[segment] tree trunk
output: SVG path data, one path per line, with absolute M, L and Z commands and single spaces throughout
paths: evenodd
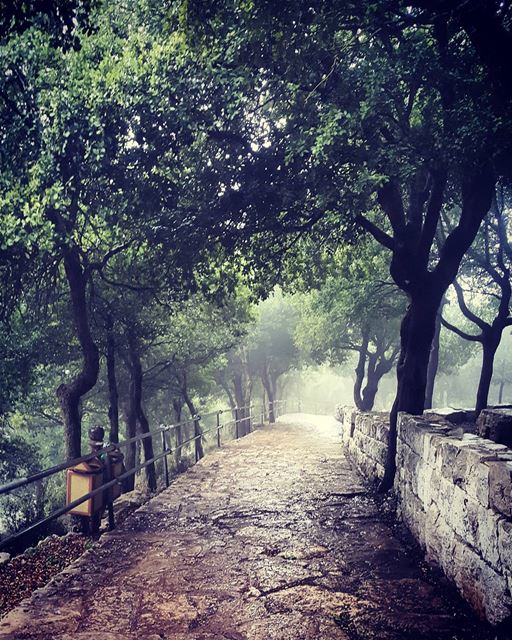
M 113 324 L 112 317 L 109 315 L 107 319 L 107 345 L 106 356 L 107 372 L 109 395 L 109 406 L 108 413 L 110 425 L 110 430 L 109 439 L 111 443 L 119 443 L 119 398 L 116 374 L 115 353 L 115 339 L 113 329 Z
M 503 402 L 503 397 L 505 382 L 504 380 L 501 380 L 499 386 L 498 403 L 500 406 Z
M 172 400 L 173 410 L 175 424 L 177 424 L 181 422 L 182 416 L 182 410 L 183 404 L 181 400 L 176 398 Z
M 377 354 L 375 353 L 368 352 L 368 360 L 367 369 L 366 384 L 362 392 L 361 405 L 361 411 L 372 411 L 375 399 L 378 388 L 378 381 L 376 372 L 377 360 Z
M 400 331 L 401 349 L 397 367 L 397 394 L 390 415 L 390 426 L 385 471 L 379 490 L 383 492 L 392 488 L 396 471 L 397 429 L 398 412 L 402 411 L 415 415 L 422 415 L 424 407 L 427 372 L 432 342 L 435 331 L 436 316 L 443 291 L 437 295 L 425 292 L 413 297 L 402 322 Z
M 268 415 L 269 423 L 275 423 L 275 414 L 274 403 L 275 401 L 274 390 L 272 387 L 271 381 L 267 371 L 264 371 L 261 377 L 263 386 L 267 396 L 268 402 Z
M 367 381 L 362 393 L 362 410 L 369 412 L 373 409 L 380 379 L 383 374 L 378 372 L 377 354 L 370 354 L 367 370 Z
M 364 330 L 362 333 L 362 343 L 359 352 L 358 360 L 355 372 L 356 375 L 353 392 L 354 401 L 356 406 L 359 410 L 364 411 L 364 405 L 361 392 L 365 374 L 366 361 L 368 354 L 368 348 L 369 338 L 368 331 Z
M 375 376 L 373 379 L 369 380 L 363 392 L 362 411 L 366 412 L 370 412 L 373 410 L 375 402 L 375 398 L 378 391 L 378 381 Z
M 375 399 L 379 388 L 380 382 L 383 376 L 390 372 L 393 366 L 396 355 L 395 353 L 388 358 L 386 358 L 385 353 L 380 347 L 379 350 L 375 356 L 375 360 L 371 360 L 368 367 L 367 382 L 363 390 L 362 396 L 364 411 L 372 411 L 374 407 Z
M 268 413 L 269 423 L 275 423 L 275 411 L 274 404 L 275 400 L 273 390 L 269 387 L 267 387 L 266 390 L 268 401 L 269 408 Z
M 156 471 L 154 462 L 151 462 L 146 468 L 146 476 L 148 489 L 153 492 L 157 490 L 157 484 Z M 143 439 L 142 442 L 144 453 L 144 458 L 146 462 L 152 459 L 154 455 L 152 436 L 150 436 Z M 149 423 L 141 404 L 139 407 L 139 415 L 138 419 L 141 432 L 145 434 L 150 432 Z
M 183 394 L 185 402 L 189 410 L 194 426 L 195 449 L 197 453 L 197 458 L 200 459 L 204 457 L 204 451 L 202 441 L 202 437 L 197 437 L 202 435 L 202 431 L 198 420 L 194 420 L 194 418 L 197 414 L 195 407 L 187 392 L 184 390 Z
M 229 405 L 232 411 L 234 410 L 237 405 L 236 401 L 227 383 L 225 382 L 221 383 L 221 385 L 226 393 L 228 400 Z
M 183 403 L 181 398 L 174 398 L 172 402 L 173 408 L 175 427 L 174 431 L 175 433 L 175 462 L 176 468 L 180 469 L 179 468 L 181 464 L 182 454 L 181 446 L 183 441 L 182 432 L 181 419 L 182 421 L 182 411 Z
M 78 340 L 82 353 L 82 366 L 81 370 L 71 383 L 62 383 L 57 389 L 56 394 L 59 400 L 63 418 L 66 452 L 67 458 L 72 459 L 81 456 L 81 426 L 80 401 L 83 395 L 93 388 L 97 381 L 99 370 L 99 352 L 90 332 L 89 319 L 87 304 L 87 284 L 88 276 L 82 266 L 80 254 L 77 247 L 74 246 L 65 250 L 64 257 L 64 266 L 70 293 L 73 319 Z
M 236 373 L 233 377 L 233 386 L 235 401 L 238 408 L 239 430 L 239 436 L 241 437 L 247 434 L 249 430 L 248 427 L 248 418 L 249 412 L 247 406 L 248 402 L 244 388 L 244 383 L 242 373 Z
M 427 372 L 427 380 L 425 398 L 425 409 L 431 409 L 433 405 L 433 400 L 435 381 L 438 369 L 439 363 L 440 340 L 442 311 L 444 300 L 444 298 L 438 310 L 436 317 L 435 331 L 431 349 Z
M 137 338 L 131 329 L 128 335 L 128 340 L 131 369 L 131 383 L 130 387 L 132 394 L 132 420 L 135 419 L 138 424 L 142 434 L 150 433 L 149 424 L 142 406 L 142 377 L 142 368 L 138 346 Z M 152 462 L 145 467 L 146 473 L 147 486 L 150 491 L 156 491 L 157 485 L 155 464 Z M 151 460 L 154 456 L 152 436 L 141 439 L 145 462 Z
M 490 208 L 495 191 L 496 178 L 490 166 L 482 165 L 477 173 L 465 175 L 462 182 L 462 207 L 458 224 L 449 234 L 440 249 L 437 265 L 431 270 L 428 263 L 435 227 L 430 227 L 419 246 L 412 246 L 407 233 L 407 227 L 399 224 L 396 230 L 390 272 L 395 281 L 410 297 L 410 304 L 401 326 L 401 350 L 397 368 L 397 393 L 390 416 L 390 425 L 385 472 L 378 490 L 386 491 L 392 488 L 396 471 L 397 427 L 398 413 L 402 411 L 418 415 L 423 413 L 426 391 L 427 373 L 432 343 L 434 337 L 437 311 L 445 292 L 456 276 L 462 259 L 474 240 L 483 219 Z M 389 188 L 384 192 L 379 193 L 379 201 L 390 220 L 394 220 L 397 191 Z M 428 207 L 431 212 L 441 207 L 445 181 L 440 180 L 440 188 L 435 195 L 433 190 Z
M 488 398 L 493 372 L 495 355 L 499 345 L 501 337 L 501 330 L 499 332 L 495 331 L 487 335 L 482 335 L 482 363 L 477 393 L 477 397 L 475 410 L 477 417 L 488 405 Z
M 128 402 L 125 413 L 126 429 L 126 438 L 130 439 L 136 436 L 137 426 L 137 416 L 134 398 L 134 390 L 133 388 L 134 382 L 131 375 L 130 376 Z M 137 450 L 136 442 L 132 442 L 127 446 L 125 456 L 125 466 L 127 471 L 132 469 L 136 466 Z M 124 480 L 123 485 L 123 491 L 128 492 L 134 490 L 135 484 L 135 475 L 133 474 Z

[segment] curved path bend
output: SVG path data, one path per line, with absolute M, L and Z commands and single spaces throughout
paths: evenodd
M 105 534 L 92 549 L 0 622 L 0 637 L 21 640 L 257 640 L 480 639 L 489 638 L 460 601 L 430 579 L 382 520 L 371 497 L 343 453 L 335 420 L 295 414 L 212 453 L 177 479 L 170 487 L 142 507 L 113 532 Z

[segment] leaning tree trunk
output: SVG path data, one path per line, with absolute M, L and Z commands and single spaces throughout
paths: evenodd
M 106 359 L 109 397 L 109 406 L 108 413 L 110 425 L 110 430 L 109 439 L 111 443 L 119 443 L 119 398 L 116 371 L 116 366 L 115 355 L 116 347 L 114 334 L 112 317 L 109 315 L 107 319 L 107 341 Z
M 482 338 L 482 363 L 477 393 L 477 397 L 475 410 L 477 417 L 488 405 L 488 399 L 493 373 L 495 356 L 501 339 L 501 330 L 495 330 L 483 335 Z
M 97 381 L 99 370 L 99 351 L 92 337 L 89 324 L 89 315 L 87 305 L 87 288 L 88 274 L 83 268 L 78 247 L 74 246 L 65 250 L 64 259 L 64 266 L 70 293 L 73 319 L 77 338 L 82 352 L 82 368 L 72 382 L 62 384 L 57 388 L 56 394 L 59 400 L 64 423 L 64 430 L 67 459 L 72 459 L 81 456 L 81 426 L 80 401 L 84 394 L 93 388 Z
M 138 424 L 143 435 L 150 432 L 148 421 L 142 406 L 142 383 L 143 381 L 142 368 L 138 346 L 137 339 L 134 333 L 130 330 L 128 338 L 132 381 L 131 387 L 132 395 L 132 407 Z M 151 434 L 141 440 L 144 453 L 145 462 L 150 464 L 145 467 L 146 473 L 147 486 L 150 491 L 155 491 L 157 487 L 156 472 L 154 462 L 149 462 L 154 456 L 153 444 Z

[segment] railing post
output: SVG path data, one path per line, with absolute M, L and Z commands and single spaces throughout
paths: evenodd
M 167 455 L 165 455 L 163 459 L 164 461 L 164 470 L 166 487 L 170 486 L 169 485 L 169 475 L 168 462 Z M 162 430 L 162 450 L 163 452 L 167 452 L 167 442 L 165 430 Z
M 95 453 L 101 450 L 104 446 L 104 429 L 100 426 L 96 426 L 89 429 L 89 442 L 91 453 Z M 90 533 L 93 535 L 97 534 L 99 531 L 101 520 L 101 508 L 89 518 Z M 107 505 L 109 521 L 109 529 L 110 527 L 111 519 L 113 519 L 113 508 L 112 501 L 109 495 L 111 490 L 107 490 L 102 493 L 103 499 Z M 105 471 L 107 475 L 106 483 L 111 479 L 111 473 L 109 457 L 107 453 L 104 461 L 103 478 L 105 484 Z
M 199 462 L 200 458 L 198 441 L 201 437 L 200 432 L 199 421 L 199 417 L 196 413 L 193 418 L 194 428 L 194 436 L 195 458 L 195 462 Z
M 248 430 L 250 434 L 252 430 L 252 405 L 249 405 L 248 412 L 249 410 L 248 421 Z
M 110 531 L 114 530 L 115 526 L 115 520 L 113 504 L 113 487 L 109 487 L 106 492 L 107 509 L 108 517 L 108 527 Z M 105 468 L 104 479 L 105 483 L 110 482 L 113 478 L 111 458 L 108 452 L 105 457 Z
M 235 431 L 236 439 L 240 438 L 239 437 L 239 411 L 238 407 L 235 407 Z
M 182 434 L 182 423 L 178 422 L 174 427 L 174 466 L 177 472 L 180 472 L 181 465 L 182 447 L 182 443 L 183 439 Z
M 220 424 L 220 417 L 221 411 L 217 411 L 216 419 L 217 435 L 217 445 L 219 449 L 221 447 L 221 443 Z

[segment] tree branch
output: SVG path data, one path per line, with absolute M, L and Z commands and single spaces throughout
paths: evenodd
M 394 232 L 395 236 L 402 236 L 405 229 L 405 215 L 401 192 L 396 180 L 391 179 L 378 190 L 378 199 L 379 203 L 389 220 Z
M 356 218 L 356 223 L 358 224 L 371 234 L 380 244 L 392 251 L 394 250 L 395 246 L 394 239 L 390 235 L 385 232 L 363 215 L 359 214 Z
M 459 336 L 464 339 L 469 341 L 478 342 L 482 342 L 481 334 L 477 335 L 468 334 L 450 323 L 441 316 L 441 322 L 443 326 Z
M 472 322 L 477 326 L 483 331 L 488 327 L 488 324 L 478 316 L 469 309 L 467 305 L 464 297 L 464 293 L 462 288 L 456 279 L 455 279 L 452 284 L 455 290 L 459 307 L 464 316 Z
M 447 181 L 446 171 L 444 169 L 433 174 L 433 182 L 424 222 L 420 237 L 419 246 L 420 264 L 427 264 L 438 223 L 443 202 L 443 197 Z

